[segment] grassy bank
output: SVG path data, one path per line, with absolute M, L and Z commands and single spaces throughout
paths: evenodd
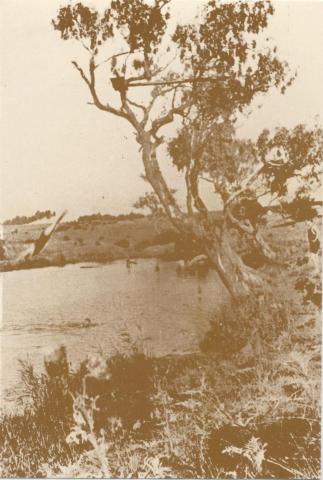
M 195 255 L 202 253 L 189 239 L 183 237 L 176 232 L 166 217 L 159 217 L 158 222 L 150 216 L 128 220 L 109 220 L 99 219 L 91 220 L 87 217 L 81 217 L 76 221 L 64 223 L 59 226 L 42 252 L 29 260 L 18 264 L 10 261 L 6 262 L 0 261 L 0 271 L 6 271 L 31 268 L 40 268 L 87 262 L 105 263 L 120 259 L 135 258 L 162 258 L 167 260 L 191 258 Z M 25 225 L 3 225 L 3 233 L 9 258 L 13 260 L 21 255 L 31 243 L 37 239 L 44 228 L 41 224 L 29 224 Z M 219 212 L 214 212 L 214 216 L 219 216 Z
M 268 281 L 266 290 L 259 296 L 238 305 L 230 305 L 217 313 L 196 354 L 158 358 L 146 357 L 144 344 L 139 347 L 129 339 L 128 348 L 113 357 L 105 358 L 104 353 L 86 360 L 79 366 L 69 366 L 67 351 L 61 349 L 44 358 L 44 373 L 38 376 L 30 365 L 22 365 L 23 395 L 19 389 L 20 413 L 2 416 L 0 424 L 0 475 L 6 477 L 99 477 L 160 478 L 164 477 L 225 478 L 320 478 L 320 372 L 321 334 L 319 309 L 294 288 L 299 279 L 310 275 L 310 268 L 306 259 L 306 230 L 301 226 L 273 230 L 268 239 L 277 254 L 277 262 L 261 268 Z M 68 229 L 56 233 L 51 246 L 56 253 L 59 245 L 74 240 L 62 240 Z M 148 249 L 145 229 L 147 219 L 143 219 L 141 245 Z M 84 238 L 92 238 L 88 228 L 83 230 Z
M 318 315 L 313 306 L 304 306 L 303 312 L 278 298 L 267 294 L 264 300 L 223 309 L 215 319 L 201 344 L 201 351 L 195 354 L 157 359 L 149 358 L 129 340 L 129 351 L 107 359 L 100 355 L 90 358 L 75 370 L 70 367 L 64 348 L 45 358 L 45 373 L 36 376 L 31 366 L 22 365 L 23 396 L 24 414 L 3 417 L 0 426 L 1 476 L 32 477 L 58 476 L 65 477 L 137 477 L 290 478 L 319 478 L 320 448 L 320 332 Z
M 86 262 L 96 262 L 101 263 L 110 262 L 117 259 L 158 257 L 173 258 L 174 254 L 174 240 L 176 236 L 170 225 L 166 219 L 160 221 L 158 230 L 156 229 L 154 221 L 148 217 L 131 220 L 109 222 L 100 220 L 96 221 L 78 221 L 62 224 L 54 234 L 47 246 L 41 253 L 31 260 L 24 264 L 13 266 L 9 264 L 2 266 L 2 270 L 6 270 L 30 268 L 41 268 L 49 266 L 63 266 L 67 264 Z M 4 225 L 4 236 L 10 258 L 16 258 L 32 242 L 37 238 L 44 227 L 40 225 Z

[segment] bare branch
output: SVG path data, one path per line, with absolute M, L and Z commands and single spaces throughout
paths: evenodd
M 125 90 L 124 90 L 120 92 L 120 97 L 122 105 L 122 111 L 128 120 L 133 126 L 137 132 L 140 130 L 140 124 L 137 119 L 135 114 L 134 113 L 130 108 L 128 104 L 129 101 Z
M 106 59 L 96 65 L 96 69 L 105 63 L 106 63 L 110 61 L 114 58 L 116 58 L 125 55 L 129 55 L 134 53 L 138 53 L 138 51 L 136 50 L 133 51 L 129 50 L 131 51 L 122 52 L 112 55 Z
M 248 223 L 243 223 L 234 217 L 234 216 L 230 210 L 231 209 L 227 209 L 226 213 L 227 217 L 234 226 L 239 230 L 244 233 L 251 235 L 255 234 L 255 229 L 251 224 L 249 220 Z
M 206 181 L 213 184 L 214 186 L 214 181 L 211 179 L 203 176 L 199 176 L 199 179 Z
M 174 115 L 176 114 L 181 116 L 185 116 L 185 111 L 188 106 L 189 106 L 189 102 L 188 102 L 184 104 L 179 107 L 174 107 L 176 91 L 176 89 L 175 88 L 174 95 L 172 101 L 172 107 L 170 111 L 165 115 L 152 121 L 152 126 L 150 131 L 152 134 L 156 134 L 157 132 L 161 127 L 166 125 L 174 120 Z
M 73 66 L 77 69 L 81 77 L 85 82 L 89 88 L 95 106 L 101 110 L 108 112 L 115 115 L 126 119 L 130 121 L 126 113 L 121 110 L 116 109 L 108 104 L 103 104 L 99 99 L 96 91 L 95 78 L 95 72 L 96 66 L 94 61 L 94 57 L 92 56 L 89 63 L 89 71 L 90 77 L 88 78 L 85 74 L 83 70 L 76 61 L 72 62 Z
M 219 82 L 219 79 L 218 79 L 211 77 L 191 77 L 187 79 L 177 80 L 166 80 L 153 82 L 137 83 L 131 83 L 135 81 L 146 79 L 146 75 L 145 77 L 144 75 L 136 78 L 133 77 L 128 79 L 129 83 L 129 87 L 153 86 L 174 85 L 178 85 L 194 83 L 199 82 Z M 221 80 L 222 84 L 224 80 Z
M 251 236 L 260 249 L 263 255 L 267 258 L 271 260 L 275 259 L 275 254 L 259 232 L 258 232 L 256 228 L 252 226 L 251 222 L 247 218 L 245 222 L 239 221 L 232 213 L 229 207 L 226 211 L 226 218 L 228 218 L 234 227 L 241 231 L 241 232 Z
M 140 109 L 145 113 L 146 111 L 146 107 L 144 107 L 144 106 L 133 101 L 128 98 L 127 97 L 127 102 L 132 105 Z
M 171 87 L 160 91 L 159 93 L 155 92 L 152 93 L 152 98 L 145 110 L 146 110 L 144 116 L 140 125 L 144 128 L 148 120 L 149 116 L 150 113 L 153 107 L 155 102 L 159 97 L 163 96 L 177 88 L 178 87 Z M 152 132 L 152 134 L 156 139 L 156 132 Z
M 71 62 L 74 67 L 78 70 L 82 78 L 86 83 L 90 88 L 90 82 L 89 80 L 84 73 L 83 69 L 78 65 L 76 61 L 73 61 Z
M 161 73 L 165 71 L 175 60 L 177 56 L 178 52 L 176 50 L 175 54 L 172 59 L 163 66 L 156 70 L 154 74 L 156 75 Z

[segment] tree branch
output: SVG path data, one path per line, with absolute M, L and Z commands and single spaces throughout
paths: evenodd
M 191 77 L 186 79 L 178 80 L 163 80 L 152 82 L 149 81 L 144 83 L 132 83 L 140 80 L 144 80 L 148 78 L 144 75 L 138 77 L 132 77 L 126 80 L 129 82 L 129 87 L 155 86 L 174 85 L 178 86 L 183 84 L 187 84 L 199 82 L 215 82 L 213 83 L 219 82 L 219 78 L 207 77 Z M 153 76 L 157 75 L 158 70 L 156 70 L 154 74 Z M 223 82 L 228 79 L 221 80 L 221 87 Z
M 191 171 L 191 157 L 190 157 L 187 165 L 185 174 L 186 190 L 186 201 L 187 211 L 189 216 L 193 216 L 192 197 L 192 192 L 190 179 Z
M 275 254 L 269 246 L 262 236 L 251 223 L 247 218 L 247 223 L 243 223 L 236 218 L 232 213 L 229 207 L 226 211 L 226 216 L 234 226 L 236 228 L 242 232 L 252 237 L 254 241 L 258 246 L 265 257 L 271 260 L 275 259 Z
M 125 90 L 124 90 L 120 92 L 120 97 L 122 105 L 122 111 L 124 112 L 125 116 L 128 120 L 133 126 L 136 129 L 137 133 L 140 129 L 140 124 L 137 119 L 134 113 L 130 108 L 128 104 L 129 99 L 128 101 L 127 95 Z
M 206 182 L 214 184 L 214 181 L 211 179 L 203 176 L 199 176 L 200 179 L 206 181 Z
M 193 128 L 190 146 L 190 163 L 192 163 L 192 168 L 191 168 L 188 176 L 189 182 L 189 186 L 190 192 L 194 200 L 194 205 L 198 212 L 200 212 L 203 216 L 207 216 L 208 212 L 206 206 L 200 196 L 198 183 L 199 177 L 200 172 L 201 174 L 201 166 L 200 159 L 196 147 L 196 143 L 197 131 L 194 125 Z
M 185 217 L 178 205 L 172 193 L 168 187 L 166 182 L 160 169 L 156 154 L 156 145 L 151 140 L 151 133 L 149 132 L 141 131 L 141 133 L 138 137 L 138 142 L 141 143 L 143 150 L 143 161 L 145 169 L 145 175 L 158 197 L 160 202 L 172 223 L 180 230 L 183 230 L 183 228 Z
M 144 115 L 146 111 L 146 107 L 144 107 L 144 106 L 133 101 L 128 98 L 127 97 L 127 102 L 132 105 L 142 110 L 144 113 Z
M 81 77 L 87 85 L 90 91 L 95 106 L 101 110 L 129 120 L 126 114 L 120 110 L 113 107 L 108 104 L 103 104 L 99 99 L 96 91 L 95 80 L 95 72 L 96 66 L 94 62 L 94 58 L 91 57 L 89 65 L 89 69 L 90 77 L 88 78 L 85 74 L 83 70 L 76 61 L 72 61 L 73 66 L 77 69 Z
M 251 224 L 249 220 L 248 223 L 248 224 L 243 223 L 236 218 L 229 209 L 227 209 L 226 214 L 227 217 L 234 226 L 240 231 L 249 235 L 254 235 L 255 233 L 255 229 Z
M 81 76 L 81 77 L 85 82 L 88 86 L 89 88 L 91 87 L 89 79 L 88 79 L 84 73 L 83 69 L 78 65 L 76 61 L 71 61 L 72 65 L 77 69 Z
M 96 65 L 96 69 L 97 68 L 103 64 L 108 62 L 114 58 L 116 58 L 124 55 L 128 55 L 134 53 L 134 54 L 138 52 L 139 51 L 134 50 L 134 51 L 129 50 L 131 51 L 122 52 L 115 54 L 109 57 L 98 64 Z
M 158 93 L 156 92 L 152 92 L 152 98 L 148 105 L 145 109 L 145 112 L 142 120 L 141 123 L 142 128 L 144 128 L 147 123 L 149 116 L 150 113 L 153 107 L 155 102 L 159 97 L 163 96 L 177 88 L 178 87 L 170 87 L 170 88 L 163 90 L 162 90 Z M 155 138 L 157 130 L 156 132 L 152 132 L 152 134 Z
M 230 204 L 239 196 L 240 196 L 259 174 L 264 170 L 265 167 L 266 166 L 262 165 L 246 179 L 243 186 L 237 191 L 233 193 L 232 194 L 226 201 L 224 207 L 225 208 Z
M 170 123 L 174 120 L 174 115 L 176 114 L 182 116 L 184 116 L 185 112 L 185 110 L 189 104 L 188 102 L 185 104 L 179 107 L 174 107 L 174 104 L 176 92 L 176 88 L 175 87 L 172 103 L 172 107 L 167 114 L 163 116 L 152 121 L 152 126 L 150 132 L 153 135 L 157 133 L 160 128 Z

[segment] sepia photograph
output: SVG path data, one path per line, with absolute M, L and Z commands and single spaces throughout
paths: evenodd
M 323 121 L 323 0 L 2 0 L 0 4 L 0 457 L 0 478 L 269 479 L 321 479 L 322 212 Z

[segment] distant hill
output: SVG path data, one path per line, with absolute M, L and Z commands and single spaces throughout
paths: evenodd
M 89 215 L 85 215 L 81 216 L 77 219 L 77 222 L 112 222 L 116 221 L 133 220 L 144 218 L 144 215 L 139 213 L 130 212 L 129 214 L 121 214 L 117 215 L 105 214 L 98 213 Z
M 6 220 L 2 223 L 5 225 L 24 225 L 32 223 L 36 221 L 45 219 L 49 219 L 55 216 L 57 214 L 54 212 L 49 211 L 51 210 L 47 210 L 45 211 L 36 211 L 36 213 L 30 216 L 17 216 L 11 219 L 7 220 Z

